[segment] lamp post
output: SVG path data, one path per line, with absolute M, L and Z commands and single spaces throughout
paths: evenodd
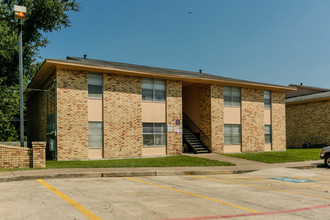
M 15 17 L 19 19 L 19 34 L 18 38 L 19 42 L 19 85 L 20 105 L 20 146 L 24 148 L 24 112 L 23 93 L 23 62 L 22 43 L 22 20 L 26 18 L 26 7 L 22 6 L 14 5 L 14 9 Z

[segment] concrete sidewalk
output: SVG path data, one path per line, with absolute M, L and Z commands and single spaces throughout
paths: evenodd
M 198 157 L 221 161 L 236 164 L 236 166 L 187 167 L 154 167 L 132 168 L 76 168 L 54 169 L 38 169 L 32 170 L 12 171 L 0 172 L 0 182 L 18 181 L 25 180 L 59 178 L 89 178 L 112 177 L 122 177 L 145 176 L 162 176 L 185 175 L 207 175 L 228 174 L 232 174 L 250 172 L 264 169 L 284 167 L 291 168 L 298 168 L 303 169 L 320 167 L 324 167 L 323 160 L 296 162 L 287 163 L 269 164 L 236 158 L 215 154 L 189 154 L 189 156 Z

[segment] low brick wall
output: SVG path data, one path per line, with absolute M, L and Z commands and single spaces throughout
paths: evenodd
M 46 143 L 44 142 L 32 142 L 32 148 L 18 147 L 14 146 L 0 145 L 0 168 L 42 168 L 46 167 L 45 150 Z

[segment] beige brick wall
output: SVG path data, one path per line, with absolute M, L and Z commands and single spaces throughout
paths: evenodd
M 286 150 L 286 123 L 285 118 L 286 120 L 285 113 L 285 93 L 283 92 L 272 91 L 271 96 L 272 103 L 271 104 L 271 111 L 272 133 L 272 150 L 275 151 L 282 151 Z
M 211 132 L 212 130 L 211 137 L 211 152 L 216 153 L 223 153 L 224 151 L 224 110 L 223 91 L 223 87 L 218 85 L 211 85 L 210 89 L 212 90 L 210 91 L 211 97 Z
M 182 154 L 182 135 L 180 134 L 175 134 L 174 131 L 174 127 L 181 127 L 182 129 L 182 82 L 178 81 L 168 80 L 166 82 L 166 104 L 167 124 L 171 124 L 173 132 L 168 132 L 167 135 L 167 155 L 178 155 Z M 180 119 L 180 125 L 175 125 L 175 121 L 176 119 Z
M 45 142 L 32 142 L 32 148 L 21 147 L 13 146 L 0 145 L 0 168 L 7 168 L 5 169 L 14 168 L 42 168 L 46 167 L 45 154 Z
M 88 73 L 84 71 L 61 69 L 57 69 L 56 75 L 57 81 L 57 140 L 58 160 L 87 159 L 88 157 Z
M 287 105 L 286 110 L 287 134 L 287 147 L 302 147 L 304 143 L 307 143 L 311 141 L 310 137 L 313 136 L 313 137 L 317 136 L 318 142 L 323 143 L 330 145 L 330 100 L 324 101 L 309 103 L 293 105 Z
M 201 106 L 200 104 L 201 122 L 201 129 L 208 138 L 204 138 L 201 136 L 202 141 L 208 147 L 211 152 L 216 153 L 220 153 L 224 152 L 224 119 L 223 108 L 224 104 L 223 99 L 223 87 L 218 85 L 207 85 L 200 88 L 200 100 Z
M 133 157 L 142 155 L 142 85 L 141 78 L 137 77 L 108 74 L 104 74 L 103 78 L 104 92 L 104 148 L 104 158 L 119 157 Z
M 242 139 L 242 152 L 247 152 L 264 151 L 265 146 L 264 129 L 264 90 L 257 89 L 251 88 L 241 88 L 241 117 Z
M 211 139 L 211 92 L 211 87 L 210 85 L 200 86 L 200 111 L 201 123 L 200 128 L 206 136 L 201 135 L 201 140 L 211 152 L 212 148 Z

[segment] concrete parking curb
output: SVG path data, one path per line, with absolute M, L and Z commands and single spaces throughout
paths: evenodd
M 210 175 L 233 174 L 241 174 L 260 170 L 270 168 L 281 168 L 279 167 L 288 168 L 302 169 L 321 168 L 325 167 L 321 161 L 308 161 L 304 162 L 298 162 L 279 164 L 252 164 L 238 166 L 222 167 L 163 167 L 125 168 L 89 168 L 47 169 L 33 170 L 0 172 L 0 182 L 6 182 L 41 179 L 70 178 L 95 178 L 118 177 L 127 177 L 150 176 L 170 176 L 193 175 Z
M 187 170 L 185 171 L 146 171 L 124 172 L 93 172 L 71 173 L 54 173 L 39 175 L 30 175 L 10 176 L 0 177 L 0 182 L 10 182 L 14 181 L 33 180 L 40 179 L 71 178 L 91 178 L 114 177 L 127 177 L 150 176 L 169 176 L 192 175 L 209 175 L 232 174 L 239 174 L 243 173 L 257 171 L 255 170 L 197 170 L 199 171 L 191 170 Z

